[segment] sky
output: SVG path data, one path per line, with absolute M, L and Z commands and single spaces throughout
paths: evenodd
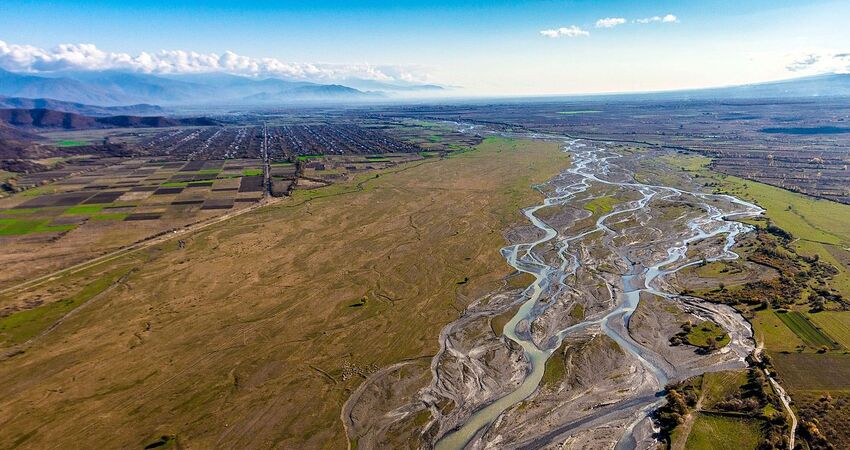
M 330 83 L 353 77 L 400 83 L 437 83 L 464 95 L 543 95 L 649 91 L 730 85 L 790 78 L 821 73 L 850 71 L 850 1 L 735 0 L 683 1 L 500 0 L 480 1 L 458 0 L 259 1 L 101 0 L 0 0 L 0 67 L 13 71 L 48 72 L 65 69 L 84 70 L 118 69 L 157 73 L 221 71 L 256 76 L 274 76 Z

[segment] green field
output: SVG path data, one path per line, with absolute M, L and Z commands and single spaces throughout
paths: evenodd
M 34 233 L 68 231 L 74 229 L 77 225 L 60 225 L 52 226 L 48 225 L 51 219 L 26 219 L 0 218 L 0 235 L 18 235 Z
M 702 408 L 708 410 L 713 409 L 715 404 L 724 400 L 729 396 L 737 392 L 741 387 L 747 383 L 747 370 L 739 370 L 737 371 L 709 372 L 703 375 L 702 388 L 703 395 Z
M 42 210 L 42 208 L 18 208 L 12 209 L 0 210 L 0 215 L 17 216 L 23 215 L 27 215 L 38 212 Z
M 693 155 L 671 155 L 662 159 L 670 165 L 678 167 L 689 172 L 695 172 L 720 184 L 719 190 L 756 203 L 767 211 L 766 215 L 777 225 L 800 239 L 831 244 L 843 244 L 850 245 L 850 206 L 823 199 L 818 199 L 762 183 L 710 171 L 707 167 L 711 160 L 703 156 Z
M 306 161 L 310 159 L 322 158 L 324 156 L 322 155 L 300 155 L 296 158 L 300 161 Z
M 722 261 L 715 261 L 705 264 L 701 264 L 696 266 L 692 269 L 696 274 L 702 278 L 722 278 L 725 274 L 734 269 L 729 269 L 732 267 L 728 262 Z
M 88 284 L 75 294 L 63 300 L 46 304 L 32 309 L 20 311 L 0 319 L 0 340 L 4 345 L 21 343 L 43 331 L 66 314 L 108 288 L 121 274 L 116 273 L 98 279 Z
M 703 348 L 709 348 L 709 338 L 714 338 L 716 348 L 722 348 L 730 342 L 730 338 L 723 328 L 716 324 L 710 321 L 704 321 L 691 327 L 690 331 L 685 336 L 688 343 L 691 345 Z
M 756 312 L 752 322 L 754 326 L 757 338 L 763 341 L 766 348 L 771 350 L 787 352 L 795 351 L 805 346 L 804 341 L 785 325 L 773 311 L 769 310 L 761 310 Z
M 776 368 L 781 377 L 783 386 L 791 390 L 792 398 L 797 390 L 837 391 L 850 391 L 850 355 L 837 352 L 823 354 L 811 353 L 776 353 L 772 352 L 771 357 Z
M 59 140 L 61 141 L 57 141 L 55 145 L 59 147 L 75 147 L 89 145 L 89 143 L 84 141 L 72 140 Z
M 744 197 L 756 199 L 761 207 L 765 208 L 771 218 L 777 225 L 801 239 L 832 244 L 850 243 L 850 205 L 845 205 L 826 200 L 816 199 L 765 184 L 729 177 L 732 182 L 740 186 Z
M 615 205 L 622 201 L 614 197 L 608 196 L 593 199 L 585 204 L 584 209 L 592 212 L 594 216 L 604 214 L 612 211 Z
M 245 176 L 254 176 L 263 175 L 263 169 L 247 169 L 242 171 L 242 175 Z
M 18 176 L 18 174 L 14 172 L 4 171 L 5 170 L 0 170 L 0 183 L 6 182 L 8 180 L 12 178 L 14 178 Z
M 800 240 L 795 243 L 798 254 L 809 256 L 818 255 L 820 259 L 828 263 L 837 269 L 839 273 L 833 277 L 829 284 L 840 292 L 845 298 L 850 298 L 850 268 L 847 263 L 838 259 L 833 253 L 843 252 L 847 253 L 843 246 L 839 246 L 824 244 L 817 242 Z
M 738 450 L 755 449 L 761 441 L 762 435 L 759 422 L 751 419 L 735 418 L 699 413 L 694 423 L 685 446 L 685 450 Z
M 826 347 L 836 349 L 842 347 L 836 341 L 819 329 L 801 313 L 797 311 L 790 311 L 786 312 L 776 311 L 775 313 L 783 323 L 811 347 L 815 348 Z
M 565 341 L 552 355 L 546 362 L 543 377 L 541 381 L 541 386 L 554 386 L 561 382 L 567 374 L 566 370 L 565 359 L 567 351 L 569 347 Z
M 100 212 L 104 207 L 106 205 L 79 205 L 67 209 L 62 213 L 69 215 L 84 215 L 96 213 Z
M 808 315 L 808 318 L 819 328 L 827 333 L 831 337 L 836 340 L 839 344 L 845 348 L 850 348 L 850 315 L 846 312 L 835 312 L 826 311 Z

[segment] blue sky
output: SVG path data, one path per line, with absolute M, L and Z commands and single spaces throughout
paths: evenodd
M 321 63 L 340 66 L 337 77 L 348 67 L 368 65 L 383 67 L 391 78 L 403 72 L 421 80 L 462 87 L 467 93 L 512 95 L 633 91 L 724 85 L 783 78 L 846 68 L 844 61 L 833 57 L 850 51 L 850 2 L 846 1 L 599 1 L 242 1 L 24 1 L 0 1 L 0 40 L 8 45 L 33 46 L 48 51 L 60 44 L 93 44 L 101 51 L 135 55 L 169 49 L 220 54 L 228 50 L 247 58 L 274 58 L 285 63 Z M 546 37 L 541 31 L 562 29 L 580 30 L 577 36 Z M 596 22 L 603 18 L 622 19 L 623 23 L 610 28 L 596 28 Z M 813 54 L 815 63 L 795 66 L 802 69 L 794 73 L 786 67 Z M 635 20 L 675 15 L 676 21 L 636 23 Z

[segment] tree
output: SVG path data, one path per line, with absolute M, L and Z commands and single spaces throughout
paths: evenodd
M 717 343 L 716 339 L 712 336 L 709 336 L 706 340 L 708 351 L 713 351 L 717 349 Z

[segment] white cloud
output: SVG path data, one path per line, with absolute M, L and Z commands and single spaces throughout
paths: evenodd
M 590 33 L 574 25 L 568 27 L 563 27 L 556 29 L 551 29 L 539 31 L 541 35 L 552 38 L 567 37 L 571 37 L 588 36 Z
M 785 66 L 788 71 L 806 74 L 837 73 L 850 73 L 850 53 L 819 50 L 790 56 L 790 62 Z
M 597 28 L 612 28 L 619 25 L 626 23 L 626 19 L 622 18 L 604 18 L 596 21 L 595 26 Z
M 654 16 L 635 20 L 636 23 L 645 24 L 657 22 L 658 23 L 678 23 L 679 21 L 678 17 L 672 14 L 668 14 L 664 16 Z
M 0 68 L 20 72 L 48 72 L 66 70 L 124 70 L 143 73 L 178 74 L 221 72 L 252 76 L 271 76 L 320 81 L 335 81 L 353 77 L 381 81 L 424 82 L 429 78 L 420 67 L 358 64 L 291 63 L 272 58 L 253 58 L 226 51 L 222 54 L 197 52 L 181 50 L 161 50 L 155 53 L 142 52 L 135 56 L 125 53 L 108 52 L 98 49 L 94 44 L 62 44 L 49 50 L 29 45 L 10 44 L 0 40 Z

